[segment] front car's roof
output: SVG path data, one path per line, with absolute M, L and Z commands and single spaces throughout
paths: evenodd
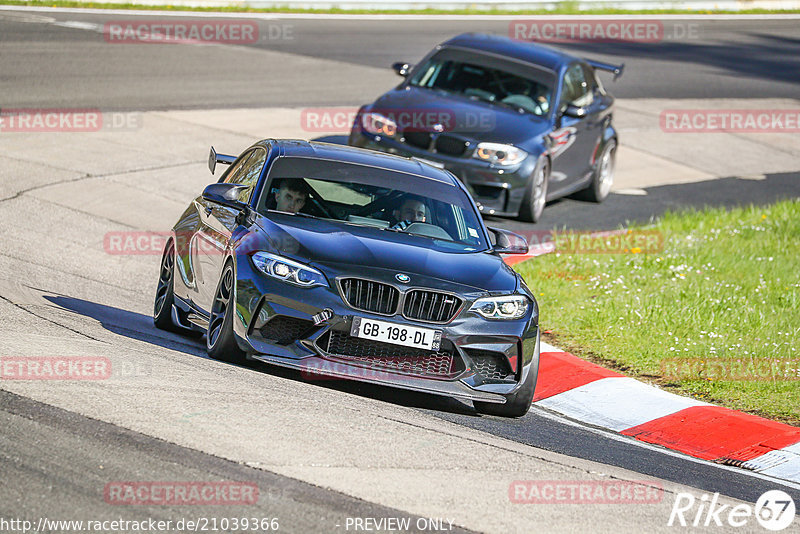
M 260 142 L 276 144 L 280 149 L 280 155 L 287 157 L 299 157 L 323 159 L 363 165 L 414 175 L 434 180 L 445 184 L 456 185 L 456 179 L 448 172 L 409 158 L 402 157 L 376 151 L 329 143 L 290 139 L 271 139 Z
M 476 33 L 466 33 L 455 37 L 443 43 L 441 47 L 455 47 L 472 49 L 507 57 L 542 67 L 558 72 L 562 66 L 577 60 L 578 58 L 550 47 L 535 43 L 522 41 L 500 36 Z

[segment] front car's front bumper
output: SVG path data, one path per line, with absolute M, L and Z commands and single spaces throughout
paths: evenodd
M 400 140 L 377 135 L 372 135 L 355 125 L 347 142 L 352 146 L 386 152 L 402 156 L 428 160 L 434 164 L 443 166 L 465 184 L 478 205 L 482 213 L 489 215 L 506 216 L 518 216 L 525 192 L 536 164 L 536 157 L 530 156 L 521 163 L 507 168 L 488 163 L 469 156 L 475 148 L 469 147 L 463 156 L 453 156 L 420 148 Z M 464 137 L 464 143 L 469 145 L 475 143 Z
M 466 311 L 474 300 L 487 293 L 459 291 L 465 302 L 454 319 L 445 324 L 409 320 L 400 315 L 386 316 L 352 309 L 344 302 L 334 281 L 329 279 L 330 287 L 301 288 L 266 277 L 254 267 L 249 257 L 241 255 L 237 260 L 236 312 L 234 328 L 238 343 L 253 359 L 298 370 L 308 378 L 331 377 L 362 381 L 417 391 L 483 402 L 505 403 L 507 395 L 515 393 L 532 372 L 534 379 L 538 373 L 539 353 L 538 309 L 532 296 L 533 305 L 525 318 L 513 321 L 489 321 L 474 313 Z M 443 331 L 440 351 L 424 354 L 420 351 L 386 343 L 372 342 L 366 349 L 348 334 L 354 317 L 362 317 Z M 359 267 L 357 272 L 338 272 L 335 277 L 347 276 L 378 279 L 401 290 L 408 289 L 399 284 L 389 282 L 389 277 L 378 269 Z M 454 287 L 443 287 L 430 281 L 423 286 L 436 290 L 452 291 Z M 348 346 L 357 349 L 359 353 L 341 354 L 349 351 Z M 323 312 L 327 319 L 320 321 Z

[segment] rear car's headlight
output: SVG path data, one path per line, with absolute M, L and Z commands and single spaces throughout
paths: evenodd
M 328 286 L 327 280 L 321 272 L 314 268 L 277 255 L 264 252 L 258 252 L 252 255 L 252 260 L 254 264 L 260 271 L 269 276 L 291 284 L 304 287 L 323 286 Z
M 361 118 L 364 130 L 371 134 L 378 135 L 384 135 L 388 137 L 394 137 L 397 132 L 397 126 L 395 121 L 378 113 L 367 112 L 363 114 Z
M 469 311 L 475 312 L 487 319 L 492 319 L 507 320 L 520 319 L 526 315 L 530 307 L 530 300 L 526 297 L 522 295 L 505 295 L 507 296 L 488 297 L 480 298 L 474 302 Z
M 479 143 L 473 155 L 473 157 L 481 160 L 500 165 L 507 166 L 515 165 L 521 163 L 528 155 L 528 153 L 516 147 L 509 145 L 494 143 Z

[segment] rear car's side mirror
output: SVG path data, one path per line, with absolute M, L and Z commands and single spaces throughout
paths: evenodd
M 239 200 L 239 196 L 242 190 L 248 187 L 240 184 L 222 183 L 215 183 L 207 186 L 202 193 L 202 199 L 239 210 L 245 210 L 247 205 Z
M 585 108 L 573 105 L 574 104 L 568 104 L 564 110 L 562 115 L 574 118 L 582 118 L 586 116 L 587 112 Z
M 392 65 L 393 70 L 399 75 L 403 77 L 407 77 L 413 66 L 407 63 L 397 62 Z
M 500 254 L 527 254 L 529 249 L 527 240 L 522 236 L 507 230 L 498 228 L 488 227 L 488 229 L 495 237 L 495 243 L 493 247 L 493 251 Z

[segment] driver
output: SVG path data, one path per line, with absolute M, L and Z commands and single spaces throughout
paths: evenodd
M 283 179 L 277 192 L 275 192 L 276 206 L 275 210 L 294 214 L 300 211 L 304 206 L 309 194 L 309 188 L 305 181 L 301 179 Z
M 426 210 L 424 202 L 419 197 L 412 195 L 402 196 L 402 202 L 397 209 L 393 211 L 393 215 L 398 222 L 398 223 L 405 222 L 411 223 L 418 222 L 426 222 Z

